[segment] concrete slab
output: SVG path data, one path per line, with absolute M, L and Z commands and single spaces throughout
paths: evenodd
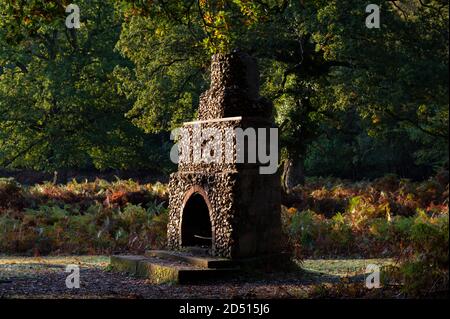
M 145 256 L 157 257 L 170 260 L 179 261 L 192 265 L 204 268 L 214 269 L 235 268 L 236 264 L 229 259 L 217 257 L 196 256 L 188 253 L 172 251 L 164 250 L 151 250 L 146 252 Z
M 237 273 L 238 269 L 234 268 L 224 268 L 220 269 L 212 268 L 205 268 L 201 267 L 177 260 L 164 259 L 156 257 L 145 256 L 115 255 L 110 260 L 112 269 L 118 271 L 126 272 L 132 275 L 144 278 L 148 278 L 151 282 L 156 284 L 167 283 L 176 283 L 180 284 L 195 283 L 206 281 L 212 281 L 222 279 L 227 276 L 231 276 Z

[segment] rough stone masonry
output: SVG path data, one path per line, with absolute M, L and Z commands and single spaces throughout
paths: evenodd
M 259 174 L 260 163 L 239 163 L 235 162 L 207 163 L 179 162 L 178 172 L 171 174 L 169 186 L 169 203 L 168 248 L 175 250 L 179 250 L 186 246 L 197 246 L 208 247 L 209 255 L 237 259 L 269 255 L 280 252 L 281 238 L 280 199 L 281 194 L 279 174 Z M 246 53 L 236 51 L 229 54 L 217 54 L 212 57 L 210 89 L 201 95 L 198 116 L 198 121 L 185 123 L 183 127 L 190 128 L 196 124 L 203 128 L 217 128 L 222 131 L 232 128 L 275 128 L 272 112 L 273 108 L 272 103 L 259 95 L 259 74 L 256 61 Z M 232 138 L 225 141 L 222 146 L 224 150 L 228 143 L 232 143 L 235 150 L 236 140 Z

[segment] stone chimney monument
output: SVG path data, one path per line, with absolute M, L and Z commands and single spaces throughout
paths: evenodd
M 171 175 L 169 184 L 170 208 L 168 230 L 168 247 L 173 250 L 187 250 L 195 248 L 207 255 L 232 259 L 243 259 L 253 257 L 273 255 L 280 252 L 281 232 L 280 207 L 280 178 L 278 172 L 262 174 L 260 169 L 266 165 L 255 154 L 261 154 L 260 147 L 269 150 L 271 146 L 275 146 L 278 153 L 278 140 L 269 139 L 269 132 L 276 130 L 272 114 L 273 106 L 271 102 L 259 95 L 259 73 L 256 61 L 246 53 L 236 51 L 225 55 L 219 54 L 212 56 L 210 89 L 201 95 L 197 121 L 185 123 L 179 145 L 181 151 L 178 171 Z M 245 160 L 239 162 L 239 154 L 244 154 Z M 196 143 L 195 136 L 200 137 L 200 143 Z M 236 135 L 236 131 L 243 133 Z

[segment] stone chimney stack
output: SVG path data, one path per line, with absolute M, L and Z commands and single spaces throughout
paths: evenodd
M 280 214 L 281 198 L 280 174 L 260 174 L 261 162 L 240 163 L 236 162 L 236 137 L 224 138 L 229 131 L 253 129 L 253 132 L 266 131 L 274 128 L 272 112 L 273 108 L 272 103 L 259 95 L 259 74 L 256 61 L 245 52 L 235 51 L 229 54 L 217 54 L 212 57 L 211 70 L 211 84 L 209 89 L 201 95 L 197 121 L 184 123 L 187 138 L 183 142 L 186 149 L 191 150 L 193 132 L 200 128 L 202 132 L 212 129 L 221 132 L 222 139 L 218 149 L 223 151 L 214 153 L 225 154 L 230 145 L 234 153 L 234 161 L 204 162 L 180 162 L 177 172 L 171 175 L 169 187 L 169 201 L 168 248 L 175 250 L 189 249 L 193 246 L 207 250 L 209 255 L 237 259 L 270 256 L 280 253 L 281 239 L 281 221 Z M 202 146 L 198 153 L 208 154 L 212 151 L 204 146 L 210 140 L 215 140 L 215 137 L 198 144 Z M 192 151 L 187 151 L 184 158 L 195 158 Z M 269 140 L 264 137 L 264 141 L 268 144 Z

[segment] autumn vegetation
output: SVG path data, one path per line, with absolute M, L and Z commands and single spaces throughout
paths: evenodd
M 381 29 L 367 29 L 365 4 L 359 0 L 163 1 L 114 0 L 77 0 L 81 13 L 81 29 L 67 29 L 65 25 L 67 0 L 55 1 L 32 0 L 22 1 L 0 0 L 0 207 L 0 254 L 32 255 L 137 253 L 164 246 L 167 220 L 167 185 L 160 183 L 144 184 L 133 180 L 67 179 L 67 172 L 92 172 L 92 176 L 107 171 L 147 170 L 166 177 L 177 168 L 168 157 L 173 143 L 170 139 L 171 130 L 195 118 L 200 94 L 208 88 L 210 55 L 240 49 L 258 59 L 262 95 L 273 101 L 275 122 L 279 128 L 281 182 L 283 187 L 282 218 L 287 250 L 299 261 L 306 258 L 387 257 L 395 259 L 395 265 L 383 271 L 385 282 L 411 296 L 430 296 L 448 292 L 448 136 L 449 132 L 448 21 L 449 3 L 441 0 L 381 1 Z M 46 182 L 20 184 L 14 177 L 24 171 L 55 175 Z M 333 290 L 325 290 L 333 298 Z
M 396 261 L 396 266 L 385 270 L 386 281 L 402 282 L 407 293 L 417 295 L 434 293 L 448 289 L 448 217 L 448 185 L 436 178 L 421 182 L 414 182 L 391 175 L 372 181 L 354 182 L 331 178 L 308 178 L 305 185 L 294 189 L 289 196 L 285 196 L 282 211 L 283 228 L 288 243 L 285 248 L 299 260 L 306 258 L 355 258 L 390 257 Z M 0 253 L 30 255 L 107 254 L 122 252 L 142 253 L 148 249 L 163 248 L 165 244 L 167 217 L 167 185 L 159 183 L 151 184 L 140 184 L 130 180 L 80 182 L 73 181 L 64 185 L 48 183 L 25 186 L 19 184 L 12 179 L 0 179 Z

